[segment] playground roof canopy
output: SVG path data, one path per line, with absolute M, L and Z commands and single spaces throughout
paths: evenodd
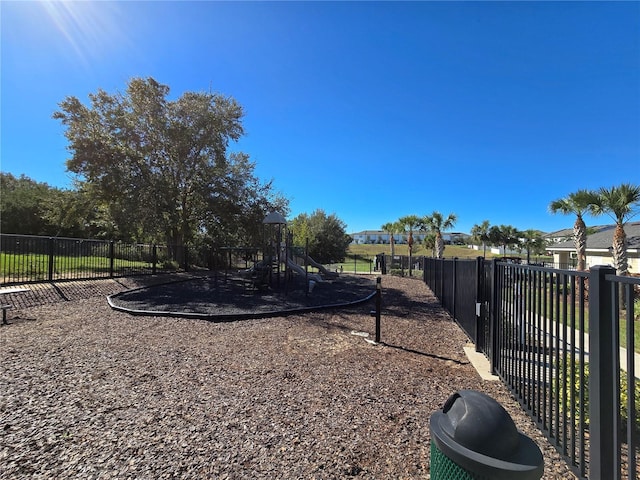
M 283 215 L 275 211 L 270 213 L 264 218 L 263 223 L 266 224 L 287 224 L 287 222 Z

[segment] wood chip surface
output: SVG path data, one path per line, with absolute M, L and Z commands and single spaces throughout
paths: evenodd
M 424 282 L 385 275 L 383 279 L 382 345 L 365 341 L 374 337 L 373 301 L 350 308 L 277 317 L 217 323 L 209 321 L 158 316 L 135 316 L 109 308 L 104 296 L 148 283 L 150 279 L 120 279 L 40 287 L 40 295 L 33 289 L 9 315 L 9 325 L 0 327 L 0 479 L 63 479 L 334 479 L 345 478 L 392 479 L 429 479 L 430 447 L 429 418 L 458 389 L 477 389 L 490 395 L 505 407 L 520 430 L 534 439 L 544 453 L 546 479 L 576 478 L 501 383 L 482 380 L 462 351 L 469 339 L 442 309 Z

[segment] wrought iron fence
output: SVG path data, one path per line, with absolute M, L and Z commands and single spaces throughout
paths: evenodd
M 616 276 L 611 267 L 596 267 L 584 272 L 484 260 L 480 257 L 477 261 L 425 259 L 424 279 L 441 302 L 490 360 L 494 373 L 498 374 L 579 477 L 592 479 L 615 478 L 637 478 L 640 429 L 637 410 L 640 406 L 640 391 L 636 377 L 636 366 L 640 358 L 636 352 L 635 323 L 640 320 L 640 279 Z M 471 303 L 475 311 L 471 314 Z
M 132 244 L 110 241 L 100 240 L 0 234 L 0 285 L 66 280 L 94 279 L 156 273 L 186 269 L 195 256 L 190 261 L 187 248 L 180 246 L 171 246 Z

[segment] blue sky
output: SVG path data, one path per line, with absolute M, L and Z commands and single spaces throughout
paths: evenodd
M 1 170 L 65 188 L 71 184 L 64 164 L 69 155 L 61 124 L 50 117 L 67 95 L 88 103 L 88 94 L 101 88 L 111 93 L 124 90 L 130 77 L 152 77 L 170 87 L 174 99 L 186 91 L 214 91 L 235 97 L 245 109 L 246 136 L 230 149 L 248 153 L 257 165 L 256 173 L 291 199 L 291 216 L 321 208 L 343 219 L 349 233 L 378 227 L 408 214 L 457 213 L 456 231 L 466 232 L 485 219 L 492 223 L 551 231 L 572 226 L 574 218 L 548 214 L 548 202 L 579 189 L 640 182 L 640 2 L 299 2 L 1 2 Z M 589 224 L 609 223 L 604 219 L 588 219 Z

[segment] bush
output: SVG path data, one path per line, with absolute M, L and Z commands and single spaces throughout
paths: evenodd
M 622 432 L 623 437 L 626 438 L 627 434 L 627 424 L 629 416 L 628 405 L 628 390 L 627 373 L 620 369 L 620 412 Z M 564 363 L 569 359 L 561 361 L 557 371 L 560 373 L 566 369 L 567 373 L 565 381 L 565 385 L 567 402 L 570 401 L 572 389 L 576 404 L 573 413 L 576 423 L 580 421 L 580 411 L 578 402 L 579 396 L 579 390 L 580 382 L 570 385 L 570 366 Z M 574 368 L 574 379 L 580 379 L 584 386 L 584 422 L 585 426 L 589 426 L 589 363 L 584 363 L 584 374 L 581 378 L 580 363 L 576 361 Z M 634 430 L 633 434 L 635 439 L 640 439 L 640 420 L 637 413 L 640 412 L 640 382 L 636 382 L 634 387 L 634 399 L 636 414 Z M 570 412 L 571 408 L 569 403 L 563 405 L 562 391 L 559 398 L 560 407 L 564 411 Z

